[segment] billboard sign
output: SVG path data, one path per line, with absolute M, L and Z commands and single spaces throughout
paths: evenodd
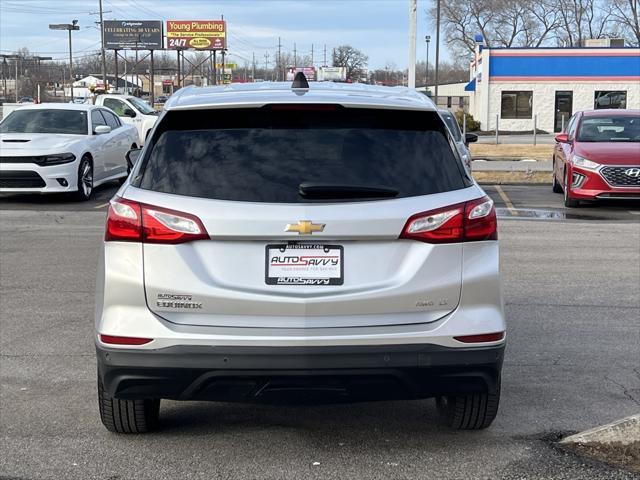
M 288 67 L 286 73 L 286 81 L 293 81 L 295 76 L 297 72 L 303 72 L 305 76 L 308 81 L 316 81 L 316 71 L 315 67 Z
M 221 20 L 199 21 L 185 21 L 181 20 L 175 21 L 169 20 L 166 24 L 167 48 L 172 49 L 220 50 L 226 49 L 226 22 Z
M 337 81 L 342 82 L 346 81 L 346 67 L 320 67 L 319 72 L 319 81 Z
M 104 48 L 109 49 L 134 49 L 151 50 L 163 48 L 163 40 L 162 21 L 136 20 L 104 20 Z

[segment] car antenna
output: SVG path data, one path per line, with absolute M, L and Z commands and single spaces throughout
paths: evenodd
M 303 72 L 297 72 L 294 78 L 292 85 L 292 89 L 307 89 L 309 88 L 309 84 Z

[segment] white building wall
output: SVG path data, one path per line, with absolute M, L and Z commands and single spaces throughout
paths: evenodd
M 594 106 L 595 91 L 614 91 L 619 90 L 627 92 L 627 108 L 640 109 L 640 85 L 634 82 L 591 82 L 587 81 L 573 82 L 562 82 L 554 83 L 530 81 L 509 83 L 497 82 L 490 82 L 490 96 L 488 110 L 488 118 L 486 123 L 481 126 L 483 130 L 495 130 L 496 115 L 499 115 L 499 129 L 506 131 L 524 131 L 533 129 L 533 115 L 537 114 L 537 128 L 553 133 L 554 125 L 555 91 L 573 91 L 573 112 L 584 110 L 592 110 Z M 531 119 L 502 119 L 500 115 L 501 111 L 501 91 L 533 91 L 533 110 Z

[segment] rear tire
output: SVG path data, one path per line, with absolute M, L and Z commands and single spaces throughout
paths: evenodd
M 552 178 L 553 176 L 552 185 L 552 191 L 555 193 L 562 193 L 563 191 L 562 187 L 558 181 L 556 176 L 555 169 L 555 159 L 553 162 L 553 169 Z
M 465 395 L 459 395 L 440 397 L 436 398 L 436 404 L 439 412 L 444 421 L 449 427 L 459 430 L 479 430 L 489 427 L 497 415 L 500 396 L 500 383 L 498 383 L 497 389 L 493 392 L 480 393 Z
M 99 408 L 101 420 L 106 429 L 115 433 L 134 434 L 150 432 L 158 428 L 159 416 L 160 399 L 123 400 L 107 396 L 101 381 L 98 377 L 98 396 Z

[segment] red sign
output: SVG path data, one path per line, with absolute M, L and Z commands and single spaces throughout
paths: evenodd
M 316 71 L 315 67 L 288 67 L 286 74 L 286 81 L 293 81 L 297 72 L 303 72 L 305 76 L 308 81 L 316 81 Z
M 222 50 L 226 48 L 226 22 L 221 20 L 199 21 L 174 21 L 168 20 L 166 32 L 167 40 L 167 48 L 172 49 Z

